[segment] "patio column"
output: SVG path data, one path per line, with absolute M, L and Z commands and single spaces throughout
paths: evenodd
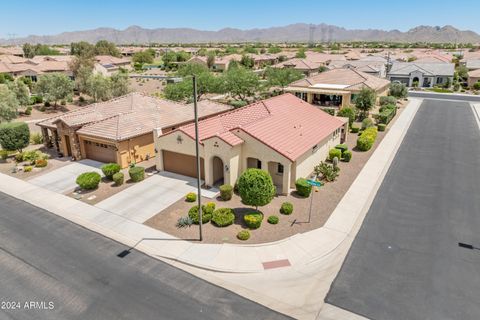
M 213 158 L 211 159 L 207 159 L 205 156 L 204 161 L 204 177 L 205 181 L 204 182 L 206 186 L 213 186 L 214 183 L 213 178 L 213 173 L 211 169 L 213 160 Z
M 313 100 L 313 93 L 309 93 L 311 92 L 307 93 L 307 102 L 310 104 L 312 104 Z
M 48 130 L 47 128 L 43 127 L 41 127 L 41 131 L 43 139 L 43 143 L 46 148 L 50 148 L 52 145 L 49 137 Z
M 281 193 L 284 195 L 288 195 L 290 187 L 291 173 L 291 163 L 282 163 L 284 169 L 282 181 L 282 189 Z

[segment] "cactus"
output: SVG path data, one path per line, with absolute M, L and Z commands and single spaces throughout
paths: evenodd
M 339 167 L 338 166 L 338 164 L 339 160 L 338 157 L 334 157 L 332 161 L 334 169 L 335 168 Z

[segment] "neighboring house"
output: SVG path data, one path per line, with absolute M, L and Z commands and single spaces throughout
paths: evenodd
M 480 59 L 471 59 L 466 61 L 465 65 L 468 70 L 471 71 L 475 70 L 480 69 Z
M 163 100 L 137 93 L 130 94 L 104 102 L 97 103 L 36 123 L 41 127 L 44 140 L 46 146 L 56 148 L 59 153 L 77 160 L 87 158 L 104 162 L 117 162 L 123 169 L 130 164 L 147 160 L 155 155 L 152 132 L 154 128 L 160 128 L 165 132 L 173 130 L 177 127 L 194 121 L 193 104 L 186 105 L 167 100 Z M 199 101 L 198 106 L 198 112 L 201 119 L 230 110 L 230 106 L 209 101 Z
M 0 55 L 12 55 L 20 57 L 23 57 L 24 55 L 23 48 L 19 46 L 11 46 L 9 47 L 0 47 Z
M 0 62 L 12 64 L 23 63 L 24 63 L 29 60 L 28 59 L 14 55 L 8 54 L 3 54 L 5 55 L 0 55 Z
M 293 93 L 298 97 L 312 104 L 327 107 L 341 107 L 354 104 L 355 95 L 364 88 L 370 88 L 376 92 L 377 97 L 387 95 L 388 90 L 390 83 L 388 80 L 376 77 L 366 73 L 352 69 L 335 69 L 324 72 L 314 76 L 299 80 L 290 84 L 286 89 L 286 91 Z
M 480 69 L 476 69 L 468 72 L 468 86 L 472 88 L 474 84 L 480 81 Z
M 70 69 L 69 64 L 73 56 L 36 56 L 30 59 L 18 58 L 18 57 L 10 56 L 8 59 L 0 58 L 0 73 L 7 73 L 15 77 L 25 76 L 30 77 L 33 81 L 37 80 L 38 76 L 46 73 L 59 72 L 64 73 L 70 77 L 74 77 Z
M 272 66 L 272 68 L 280 68 L 278 69 L 291 68 L 297 70 L 301 72 L 307 76 L 311 76 L 319 73 L 320 69 L 320 68 L 324 66 L 324 64 L 319 62 L 315 62 L 307 59 L 294 58 L 286 61 L 281 62 Z
M 263 68 L 266 66 L 273 65 L 277 63 L 278 63 L 278 55 L 276 54 L 249 54 L 248 56 L 252 58 L 254 61 L 254 69 L 258 69 Z
M 216 56 L 214 60 L 214 62 L 211 68 L 214 71 L 218 71 L 222 72 L 228 70 L 229 65 L 231 61 L 235 61 L 234 60 L 239 62 L 241 60 L 242 56 L 237 54 L 231 54 L 233 55 L 221 56 Z M 186 62 L 191 63 L 198 63 L 203 65 L 208 66 L 207 61 L 207 56 L 195 56 L 193 57 Z
M 94 73 L 98 73 L 106 76 L 110 76 L 115 73 L 119 71 L 120 69 L 131 70 L 131 63 L 130 59 L 126 58 L 119 58 L 107 55 L 102 55 L 100 56 L 96 56 L 95 59 L 94 69 Z
M 234 185 L 242 172 L 249 168 L 259 168 L 269 172 L 279 193 L 286 194 L 295 187 L 296 179 L 310 176 L 315 166 L 327 158 L 329 149 L 342 142 L 347 131 L 348 123 L 345 118 L 336 118 L 292 95 L 287 93 L 218 115 L 199 122 L 199 131 L 201 166 L 201 175 L 208 187 L 224 183 Z M 157 169 L 189 176 L 196 176 L 195 139 L 195 131 L 193 123 L 167 133 L 160 130 L 154 131 L 155 147 L 158 152 L 155 160 Z
M 336 60 L 346 60 L 345 56 L 341 54 L 334 54 L 324 53 L 311 51 L 307 51 L 305 52 L 306 58 L 307 60 L 313 62 L 320 63 L 323 65 L 328 65 L 331 61 Z
M 331 61 L 327 68 L 331 69 L 350 68 L 378 77 L 383 78 L 387 77 L 386 76 L 386 61 L 379 61 L 357 60 L 353 61 L 335 60 L 336 61 Z
M 409 87 L 413 87 L 416 82 L 419 87 L 432 87 L 436 85 L 443 85 L 447 83 L 452 83 L 455 70 L 455 65 L 452 63 L 425 63 L 409 62 L 411 63 L 394 62 L 391 67 L 390 71 L 388 72 L 387 77 L 390 81 L 397 81 L 403 83 Z

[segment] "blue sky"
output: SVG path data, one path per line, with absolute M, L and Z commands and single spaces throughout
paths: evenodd
M 100 27 L 109 27 L 123 29 L 131 25 L 138 25 L 146 28 L 169 27 L 188 27 L 205 30 L 216 30 L 226 27 L 246 29 L 285 25 L 299 22 L 310 23 L 324 23 L 338 25 L 349 29 L 362 28 L 398 29 L 404 31 L 418 25 L 452 25 L 461 29 L 470 29 L 480 34 L 480 0 L 468 0 L 449 1 L 441 0 L 400 0 L 396 1 L 386 0 L 381 1 L 365 0 L 296 0 L 292 1 L 272 0 L 210 1 L 176 0 L 164 1 L 142 0 L 80 0 L 76 1 L 30 0 L 4 1 L 1 6 L 0 38 L 7 38 L 9 34 L 16 34 L 17 37 L 32 34 L 55 34 L 65 31 L 85 30 Z

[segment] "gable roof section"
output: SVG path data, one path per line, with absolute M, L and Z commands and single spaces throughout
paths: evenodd
M 281 154 L 293 162 L 310 149 L 323 140 L 344 124 L 344 120 L 334 117 L 298 98 L 291 94 L 287 93 L 269 99 L 260 101 L 238 109 L 227 112 L 199 122 L 199 134 L 201 142 L 214 137 L 218 137 L 233 146 L 244 142 L 235 132 L 241 130 Z M 189 124 L 167 134 L 180 131 L 194 139 L 195 135 L 195 129 L 194 124 Z
M 441 76 L 453 76 L 455 67 L 454 63 L 431 63 L 399 62 L 394 62 L 389 73 L 389 74 L 394 75 L 409 75 L 413 72 L 418 71 L 428 75 Z
M 296 59 L 287 60 L 274 65 L 271 67 L 276 68 L 293 67 L 294 69 L 305 70 L 316 70 L 320 68 L 323 64 L 319 62 L 315 62 L 307 59 L 294 58 Z

